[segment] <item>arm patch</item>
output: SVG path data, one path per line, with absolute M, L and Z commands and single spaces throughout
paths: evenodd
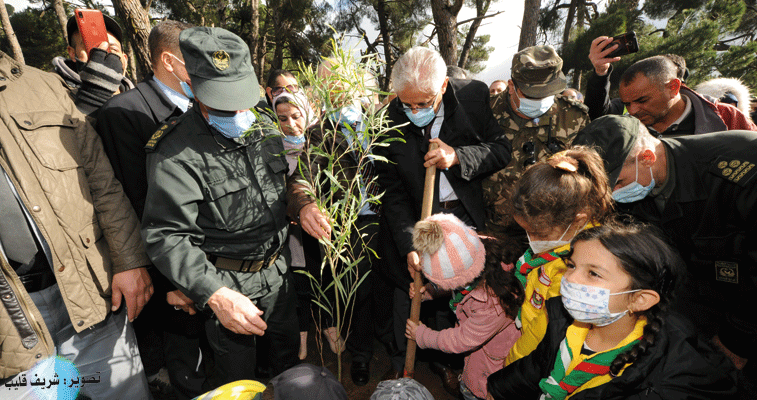
M 145 146 L 145 150 L 148 152 L 152 152 L 162 138 L 174 129 L 177 124 L 178 120 L 176 119 L 171 119 L 160 126 L 154 134 L 150 138 Z

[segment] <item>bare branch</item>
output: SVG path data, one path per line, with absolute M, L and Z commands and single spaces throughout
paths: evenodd
M 504 11 L 500 11 L 495 13 L 483 16 L 471 18 L 457 23 L 456 26 L 459 26 L 473 21 L 480 20 L 493 17 L 502 13 L 504 13 Z

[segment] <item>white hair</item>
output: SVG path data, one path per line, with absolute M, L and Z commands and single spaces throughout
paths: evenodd
M 394 65 L 391 77 L 392 85 L 394 92 L 398 93 L 412 87 L 423 93 L 436 93 L 441 87 L 445 79 L 447 67 L 445 62 L 437 51 L 423 47 L 413 47 L 409 51 L 399 58 Z
M 642 152 L 646 150 L 650 150 L 654 152 L 657 145 L 660 141 L 658 138 L 654 137 L 642 123 L 639 123 L 639 134 L 634 145 L 626 159 L 624 163 L 629 164 L 633 163 L 638 155 Z
M 695 91 L 703 95 L 708 95 L 716 99 L 722 99 L 728 92 L 734 95 L 738 101 L 738 105 L 737 107 L 748 119 L 750 116 L 750 109 L 751 97 L 749 89 L 738 79 L 733 78 L 716 78 L 702 83 L 696 86 Z

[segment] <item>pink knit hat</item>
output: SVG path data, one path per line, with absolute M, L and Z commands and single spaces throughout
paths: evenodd
M 416 223 L 413 233 L 413 244 L 420 257 L 420 262 L 424 276 L 442 289 L 452 290 L 463 287 L 471 282 L 480 275 L 484 268 L 485 256 L 484 246 L 476 232 L 452 214 L 436 214 Z

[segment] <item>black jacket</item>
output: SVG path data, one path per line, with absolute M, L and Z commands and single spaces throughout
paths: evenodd
M 131 90 L 113 97 L 101 107 L 98 116 L 96 127 L 112 164 L 116 177 L 121 183 L 139 218 L 142 217 L 147 189 L 145 145 L 160 125 L 169 118 L 181 115 L 183 112 L 167 98 L 151 75 L 136 86 L 136 90 Z
M 626 368 L 622 375 L 601 386 L 577 392 L 569 399 L 573 400 L 592 399 L 701 399 L 705 400 L 734 398 L 736 392 L 734 367 L 727 359 L 694 334 L 691 323 L 672 312 L 667 316 L 654 344 L 634 363 Z M 556 297 L 547 301 L 546 305 L 549 321 L 544 339 L 531 354 L 490 375 L 488 379 L 488 391 L 494 399 L 524 399 L 537 400 L 542 393 L 538 385 L 541 379 L 546 378 L 552 371 L 560 344 L 565 338 L 567 328 L 574 322 L 563 306 L 561 297 Z
M 485 221 L 481 180 L 494 172 L 504 168 L 510 160 L 511 145 L 493 116 L 490 106 L 488 88 L 483 82 L 472 80 L 451 80 L 443 97 L 444 107 L 444 120 L 438 138 L 455 149 L 460 163 L 450 168 L 446 176 L 460 201 L 479 229 L 484 229 Z M 379 182 L 386 193 L 381 201 L 390 226 L 391 233 L 402 258 L 412 251 L 412 231 L 415 224 L 420 218 L 425 177 L 424 158 L 429 146 L 422 129 L 412 124 L 402 110 L 399 99 L 394 99 L 389 106 L 389 117 L 395 125 L 408 124 L 391 132 L 391 136 L 405 140 L 392 142 L 388 147 L 378 148 L 375 153 L 386 157 L 392 163 L 378 163 Z M 438 212 L 438 182 L 437 178 L 433 213 Z
M 619 206 L 620 210 L 661 228 L 686 262 L 691 280 L 688 284 L 689 292 L 699 296 L 692 299 L 715 310 L 715 318 L 696 318 L 703 310 L 680 301 L 680 309 L 707 333 L 719 325 L 719 338 L 730 350 L 744 357 L 754 357 L 757 345 L 757 309 L 752 305 L 757 304 L 757 246 L 757 147 L 757 134 L 745 131 L 728 131 L 701 135 L 662 139 L 674 170 L 671 177 L 674 187 L 661 212 L 658 206 L 659 197 L 649 196 L 641 201 Z M 725 323 L 721 324 L 716 318 L 725 316 Z

